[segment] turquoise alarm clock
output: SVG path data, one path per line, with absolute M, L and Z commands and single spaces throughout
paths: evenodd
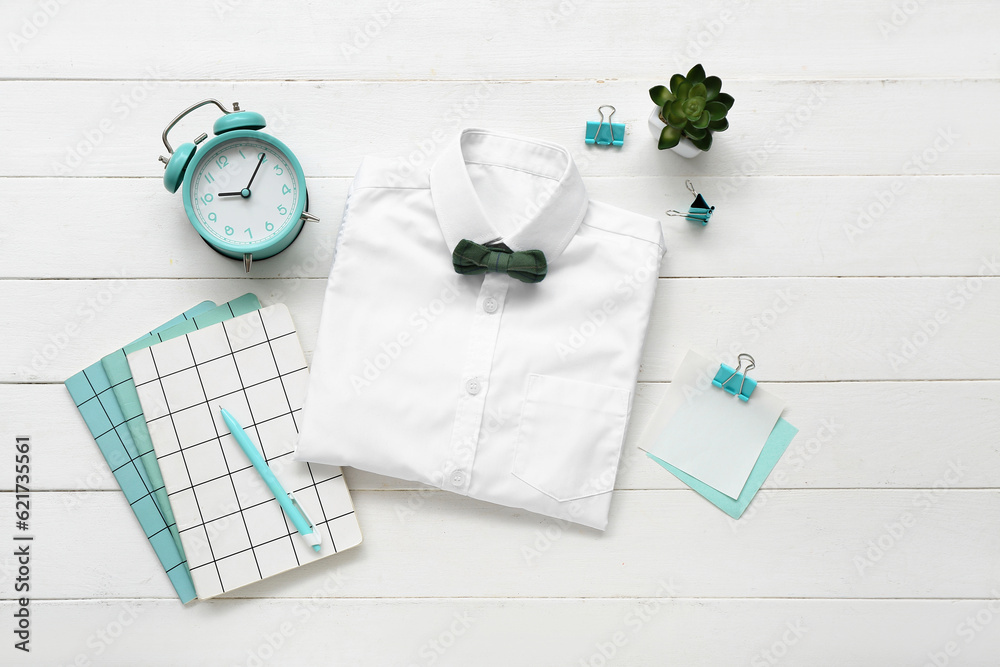
M 231 110 L 215 99 L 207 99 L 190 106 L 175 117 L 162 132 L 162 140 L 171 157 L 159 156 L 165 167 L 162 182 L 171 194 L 181 188 L 184 207 L 190 223 L 213 249 L 228 257 L 243 260 L 245 271 L 249 273 L 252 261 L 268 258 L 287 248 L 296 238 L 307 221 L 318 222 L 319 218 L 308 213 L 308 200 L 304 173 L 298 160 L 288 147 L 273 136 L 260 131 L 267 123 L 261 114 L 243 110 L 235 102 Z M 173 150 L 167 134 L 179 121 L 194 110 L 209 104 L 215 104 L 224 114 L 215 121 L 211 140 L 205 133 Z

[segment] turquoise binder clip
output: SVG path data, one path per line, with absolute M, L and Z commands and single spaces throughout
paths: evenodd
M 598 110 L 601 118 L 600 122 L 587 121 L 585 139 L 585 144 L 604 146 L 619 146 L 623 145 L 625 134 L 625 125 L 620 123 L 612 123 L 611 119 L 616 110 L 612 105 L 602 105 Z M 610 108 L 611 112 L 605 119 L 604 108 Z
M 713 385 L 722 389 L 728 393 L 737 396 L 742 402 L 747 402 L 758 382 L 751 378 L 747 377 L 746 373 L 756 367 L 753 357 L 746 353 L 740 353 L 737 359 L 738 363 L 735 369 L 723 363 L 712 382 Z M 740 373 L 744 358 L 748 361 L 747 367 Z
M 665 213 L 668 215 L 678 217 L 683 217 L 689 221 L 694 222 L 699 222 L 704 226 L 707 224 L 715 208 L 714 206 L 709 206 L 701 194 L 696 191 L 691 181 L 686 179 L 685 183 L 687 188 L 695 198 L 687 213 L 674 210 L 670 210 Z

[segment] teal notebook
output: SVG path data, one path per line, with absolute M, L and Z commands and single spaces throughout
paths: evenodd
M 182 552 L 177 546 L 167 526 L 167 522 L 152 494 L 153 486 L 143 466 L 137 463 L 139 455 L 103 365 L 100 360 L 66 380 L 65 385 L 84 419 L 100 450 L 182 602 L 187 603 L 196 597 L 191 575 Z M 215 307 L 213 302 L 205 301 L 161 326 L 157 330 L 167 329 Z
M 651 454 L 646 453 L 650 458 L 734 519 L 738 519 L 750 504 L 762 485 L 799 430 L 783 418 L 779 418 L 771 432 L 738 498 L 734 499 L 682 471 Z
M 163 480 L 143 414 L 139 399 L 126 358 L 127 354 L 223 321 L 260 309 L 260 303 L 255 295 L 249 293 L 212 309 L 198 314 L 171 327 L 154 332 L 105 357 L 101 362 L 111 384 L 147 477 L 152 487 L 153 497 L 166 521 L 169 530 L 181 554 L 183 549 L 173 513 L 164 486 Z

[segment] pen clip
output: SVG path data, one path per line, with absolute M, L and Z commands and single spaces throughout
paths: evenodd
M 316 525 L 304 507 L 299 503 L 297 499 L 292 492 L 288 492 L 287 495 L 290 501 L 301 511 L 303 515 L 306 519 L 310 527 L 315 533 L 316 529 Z

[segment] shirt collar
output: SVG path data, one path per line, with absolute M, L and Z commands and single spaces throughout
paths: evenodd
M 514 251 L 540 249 L 550 263 L 560 255 L 575 234 L 587 210 L 588 198 L 582 179 L 572 158 L 566 149 L 556 144 L 478 129 L 466 129 L 446 148 L 430 169 L 430 186 L 436 214 L 449 249 L 453 251 L 460 240 L 467 239 L 479 243 L 487 243 L 500 237 L 478 197 L 467 170 L 466 162 L 477 162 L 514 168 L 551 179 L 551 185 L 536 202 L 526 201 L 524 218 L 514 232 L 503 236 L 503 242 Z

